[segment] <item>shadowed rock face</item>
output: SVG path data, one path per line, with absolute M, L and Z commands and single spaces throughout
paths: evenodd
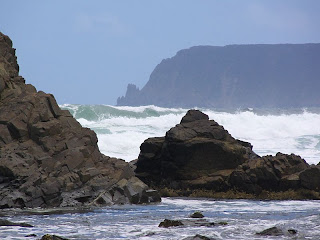
M 223 183 L 224 176 L 244 162 L 256 156 L 252 151 L 252 146 L 248 143 L 234 139 L 225 129 L 213 120 L 209 120 L 208 116 L 197 110 L 190 110 L 183 118 L 180 124 L 169 130 L 164 138 L 151 138 L 146 140 L 141 146 L 141 150 L 137 164 L 136 173 L 142 180 L 149 184 L 161 185 L 181 188 L 204 186 L 211 183 L 211 187 L 222 190 L 226 187 Z M 217 175 L 210 175 L 215 172 Z M 205 181 L 201 180 L 205 177 Z
M 117 104 L 130 106 L 153 105 L 164 107 L 179 107 L 190 108 L 194 107 L 219 108 L 241 108 L 252 107 L 275 108 L 320 106 L 320 100 L 319 96 L 320 86 L 319 78 L 320 74 L 320 44 L 269 44 L 247 45 L 230 45 L 221 47 L 213 46 L 199 46 L 179 51 L 174 57 L 166 59 L 156 66 L 147 83 L 140 91 L 134 85 L 128 85 L 126 96 L 118 98 Z
M 165 137 L 151 138 L 147 139 L 140 147 L 141 151 L 136 166 L 136 175 L 142 180 L 148 184 L 158 189 L 167 188 L 177 190 L 209 190 L 215 192 L 225 192 L 230 190 L 235 191 L 258 195 L 265 191 L 277 192 L 291 190 L 295 191 L 301 189 L 306 189 L 316 191 L 319 198 L 319 187 L 320 166 L 310 166 L 300 157 L 293 154 L 289 155 L 279 153 L 275 156 L 268 156 L 260 157 L 253 152 L 251 144 L 246 142 L 234 139 L 225 129 L 213 120 L 209 120 L 208 116 L 197 110 L 189 110 L 186 115 L 182 118 L 181 123 L 172 128 L 167 132 Z
M 92 130 L 82 127 L 72 116 L 68 111 L 61 110 L 53 96 L 37 90 L 31 84 L 25 84 L 25 80 L 18 74 L 19 67 L 10 38 L 0 32 L 0 208 L 17 207 L 40 207 L 77 206 L 93 204 L 134 203 L 153 201 L 153 197 L 151 193 L 146 194 L 147 186 L 138 179 L 134 177 L 134 173 L 125 161 L 105 156 L 98 151 L 96 134 Z M 97 200 L 104 196 L 105 200 Z

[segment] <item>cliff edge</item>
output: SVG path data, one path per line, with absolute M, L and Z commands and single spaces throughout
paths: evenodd
M 118 98 L 117 105 L 139 106 L 144 105 L 154 105 L 164 107 L 179 107 L 190 108 L 195 107 L 218 108 L 235 108 L 258 107 L 262 108 L 315 107 L 320 107 L 320 99 L 318 93 L 320 89 L 320 44 L 259 44 L 257 45 L 230 45 L 222 47 L 208 46 L 199 46 L 179 51 L 174 57 L 164 60 L 154 69 L 147 84 L 140 90 L 133 85 L 129 85 L 125 96 Z

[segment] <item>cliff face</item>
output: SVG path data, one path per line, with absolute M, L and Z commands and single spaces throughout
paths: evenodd
M 135 203 L 152 201 L 152 192 L 148 191 L 147 186 L 135 177 L 128 163 L 122 160 L 108 157 L 101 154 L 98 148 L 96 135 L 92 130 L 82 127 L 72 116 L 69 112 L 59 108 L 53 95 L 38 91 L 31 84 L 25 84 L 25 80 L 18 74 L 19 68 L 11 41 L 9 37 L 0 33 L 0 208 L 19 207 L 42 207 L 77 206 L 94 204 Z
M 133 106 L 144 105 L 154 105 L 166 107 L 216 107 L 227 108 L 250 107 L 297 107 L 320 106 L 320 98 L 318 93 L 320 89 L 320 44 L 286 44 L 264 45 L 232 45 L 223 47 L 201 46 L 179 51 L 174 57 L 163 60 L 153 71 L 147 84 L 140 90 L 131 91 L 135 86 L 130 86 L 125 97 L 118 98 L 117 104 Z

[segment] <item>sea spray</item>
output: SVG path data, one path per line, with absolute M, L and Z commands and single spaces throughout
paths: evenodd
M 234 137 L 252 143 L 254 151 L 260 155 L 276 154 L 277 152 L 288 153 L 286 154 L 294 153 L 300 155 L 310 164 L 317 164 L 320 160 L 320 109 L 255 109 L 215 110 L 198 108 L 225 128 Z M 89 127 L 97 133 L 99 141 L 98 144 L 101 151 L 106 155 L 121 158 L 129 161 L 137 158 L 140 151 L 139 147 L 144 140 L 150 137 L 155 137 L 164 136 L 169 129 L 179 123 L 182 118 L 188 109 L 174 108 L 163 108 L 152 106 L 130 107 L 118 107 L 106 105 L 77 105 L 65 104 L 60 107 L 69 110 L 80 123 L 85 127 Z

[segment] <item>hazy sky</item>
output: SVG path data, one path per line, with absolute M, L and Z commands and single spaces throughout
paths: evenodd
M 17 50 L 18 61 L 20 66 L 20 74 L 25 77 L 27 83 L 32 83 L 39 90 L 54 94 L 59 103 L 115 104 L 117 97 L 124 95 L 128 83 L 134 83 L 141 89 L 148 80 L 152 71 L 162 59 L 174 56 L 177 51 L 197 45 L 217 45 L 259 43 L 320 43 L 320 0 L 314 0 L 192 0 L 50 0 L 1 0 L 0 31 L 11 37 Z

